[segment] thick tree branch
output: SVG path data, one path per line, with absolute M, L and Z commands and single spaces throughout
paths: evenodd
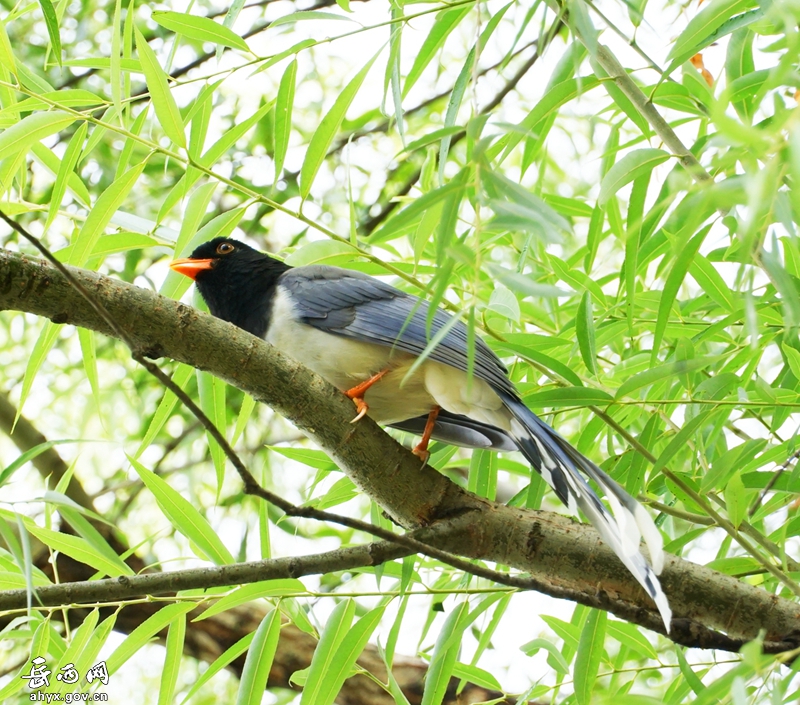
M 420 468 L 417 459 L 368 420 L 353 426 L 347 422 L 352 415 L 352 404 L 330 385 L 260 340 L 231 325 L 149 291 L 81 270 L 70 270 L 110 313 L 136 346 L 154 356 L 167 356 L 213 373 L 274 407 L 320 444 L 349 476 L 399 523 L 411 529 L 451 516 L 453 524 L 464 521 L 464 532 L 431 539 L 438 548 L 467 557 L 498 562 L 527 572 L 550 589 L 545 591 L 608 610 L 624 618 L 660 632 L 659 619 L 640 588 L 609 549 L 601 543 L 592 528 L 548 512 L 535 512 L 496 504 L 467 493 L 430 468 Z M 800 606 L 755 587 L 671 556 L 661 578 L 676 615 L 670 636 L 681 643 L 729 649 L 707 630 L 725 630 L 732 641 L 754 637 L 760 629 L 766 629 L 769 650 L 786 648 L 788 636 L 800 631 Z M 60 323 L 71 323 L 109 334 L 108 326 L 60 273 L 45 263 L 3 251 L 0 255 L 0 307 L 34 313 Z

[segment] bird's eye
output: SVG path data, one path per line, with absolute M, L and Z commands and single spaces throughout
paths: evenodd
M 235 249 L 233 245 L 227 242 L 222 242 L 224 243 L 219 244 L 216 250 L 217 254 L 223 255 L 227 254 L 231 252 Z

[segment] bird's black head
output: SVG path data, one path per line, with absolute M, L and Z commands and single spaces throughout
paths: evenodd
M 172 269 L 193 279 L 212 314 L 236 325 L 259 337 L 263 337 L 267 331 L 272 300 L 279 277 L 291 267 L 234 239 L 218 237 L 197 247 L 190 257 L 173 261 L 170 265 Z

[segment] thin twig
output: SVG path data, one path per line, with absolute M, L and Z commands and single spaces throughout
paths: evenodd
M 800 449 L 798 449 L 777 469 L 771 478 L 755 500 L 749 510 L 748 515 L 752 517 L 763 501 L 766 495 L 773 487 L 784 472 L 788 469 L 790 465 L 800 457 Z

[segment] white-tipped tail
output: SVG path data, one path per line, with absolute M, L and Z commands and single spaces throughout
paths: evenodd
M 607 474 L 581 454 L 527 408 L 520 400 L 507 395 L 501 395 L 505 404 L 515 417 L 518 424 L 512 424 L 512 433 L 521 451 L 569 509 L 579 508 L 597 530 L 604 542 L 608 544 L 654 602 L 669 633 L 672 612 L 658 577 L 664 566 L 663 539 L 648 512 Z M 610 513 L 586 481 L 584 474 L 601 488 L 611 507 Z M 646 560 L 639 549 L 643 537 L 652 563 Z

